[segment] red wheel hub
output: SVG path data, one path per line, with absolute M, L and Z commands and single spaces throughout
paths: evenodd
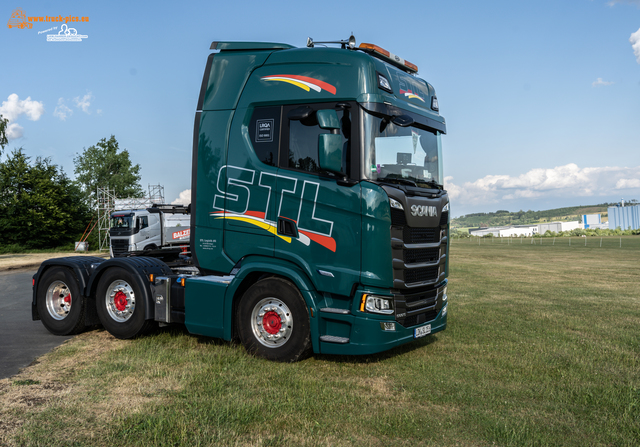
M 272 334 L 272 335 L 277 334 L 280 330 L 282 325 L 280 316 L 274 311 L 269 311 L 264 315 L 263 320 L 263 327 L 267 333 Z
M 118 311 L 123 311 L 125 310 L 128 303 L 127 297 L 125 293 L 121 291 L 119 291 L 115 294 L 114 298 L 114 302 L 115 306 Z
M 64 297 L 63 301 L 66 303 L 70 303 L 71 301 L 71 296 L 69 293 L 68 295 Z

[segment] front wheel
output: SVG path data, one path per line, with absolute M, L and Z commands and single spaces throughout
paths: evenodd
M 107 270 L 100 279 L 97 286 L 96 299 L 96 307 L 99 318 L 104 327 L 116 338 L 125 339 L 134 338 L 144 333 L 152 326 L 153 322 L 145 319 L 144 297 L 133 275 L 128 271 L 118 267 L 114 267 Z
M 256 283 L 246 291 L 239 304 L 237 322 L 238 331 L 243 344 L 249 352 L 266 359 L 287 362 L 297 361 L 307 356 L 311 350 L 309 318 L 305 302 L 297 289 L 292 283 L 280 278 L 267 278 Z
M 79 333 L 84 327 L 84 298 L 80 292 L 76 277 L 69 269 L 62 267 L 52 267 L 45 271 L 39 280 L 36 295 L 36 304 L 41 321 L 48 331 L 56 335 L 67 335 Z

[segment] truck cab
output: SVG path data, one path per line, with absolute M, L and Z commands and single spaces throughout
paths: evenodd
M 196 118 L 192 183 L 192 227 L 195 233 L 191 248 L 195 262 L 205 275 L 246 275 L 254 281 L 266 272 L 251 275 L 252 262 L 273 265 L 273 273 L 284 272 L 303 295 L 310 318 L 314 352 L 345 354 L 377 352 L 446 327 L 448 258 L 449 198 L 444 189 L 441 136 L 447 131 L 433 86 L 416 76 L 417 67 L 375 45 L 294 48 L 285 44 L 214 42 L 205 72 Z M 216 336 L 230 337 L 231 320 L 213 329 L 202 313 L 186 315 L 188 330 Z M 186 292 L 187 307 L 212 305 L 203 295 Z M 263 346 L 285 334 L 274 334 L 256 329 L 252 332 Z

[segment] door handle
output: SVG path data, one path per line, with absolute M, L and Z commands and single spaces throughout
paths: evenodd
M 290 219 L 279 217 L 277 226 L 278 234 L 295 238 L 299 238 L 296 222 Z

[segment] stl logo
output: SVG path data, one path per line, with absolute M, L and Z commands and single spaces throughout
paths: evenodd
M 25 28 L 32 29 L 33 24 L 27 21 L 26 13 L 20 8 L 16 8 L 13 12 L 7 24 L 8 28 L 18 28 L 22 29 Z

